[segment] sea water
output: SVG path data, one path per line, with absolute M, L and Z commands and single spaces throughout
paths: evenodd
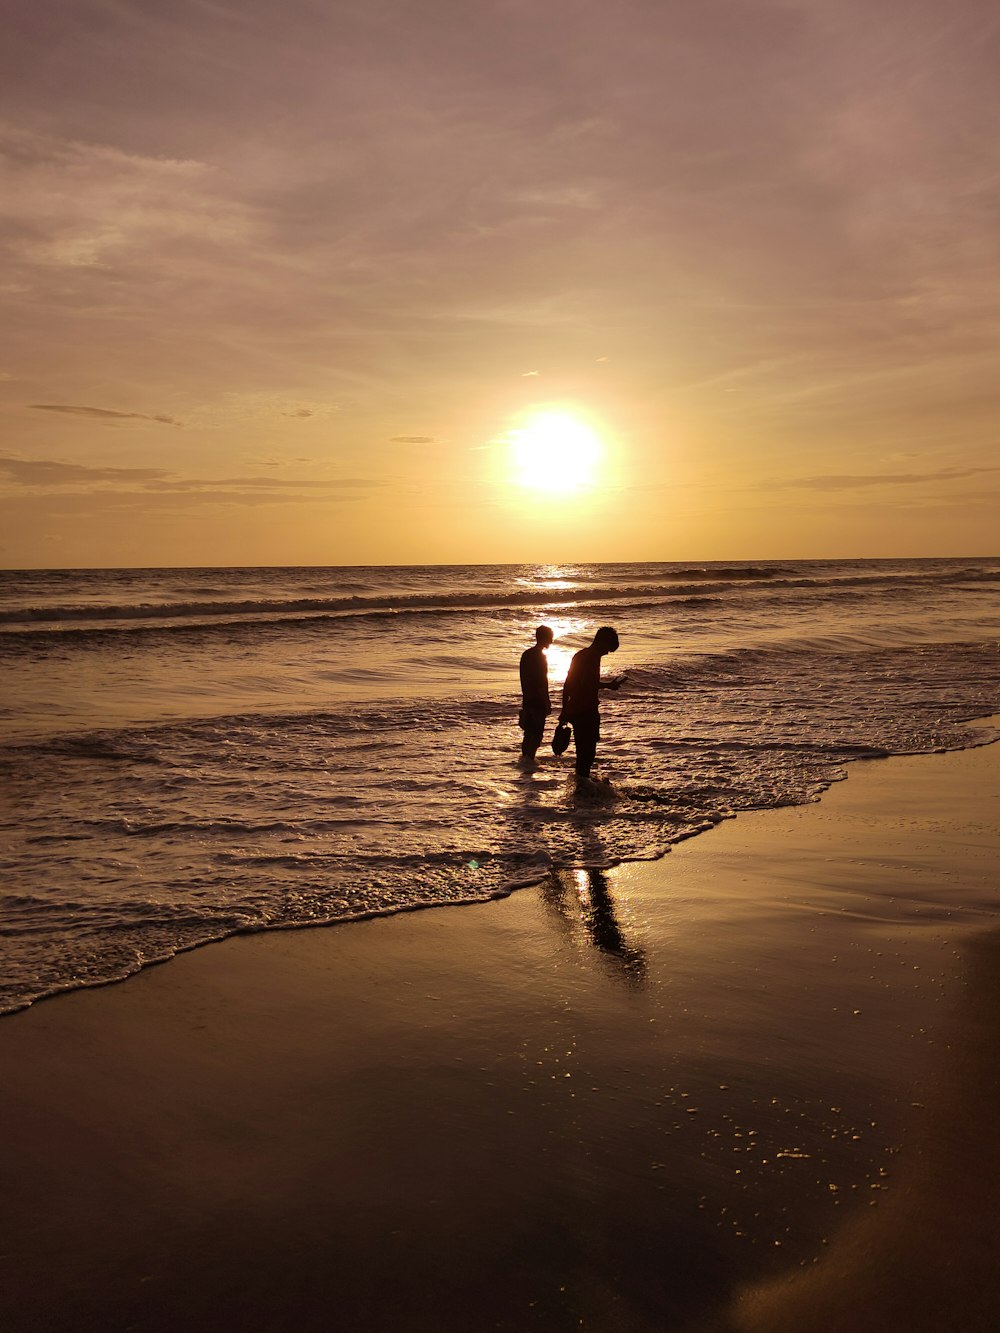
M 513 566 L 38 571 L 0 573 L 0 728 L 0 1012 L 63 989 L 111 981 L 182 950 L 241 931 L 329 923 L 423 906 L 484 900 L 545 877 L 554 868 L 652 858 L 737 812 L 815 800 L 852 759 L 964 747 L 992 737 L 967 721 L 1000 711 L 1000 559 Z M 621 691 L 606 694 L 596 772 L 611 779 L 609 797 L 575 794 L 572 749 L 558 760 L 545 745 L 534 770 L 519 766 L 517 659 L 541 622 L 551 626 L 550 677 L 556 701 L 570 656 L 604 623 L 617 627 L 622 647 L 604 669 L 629 676 Z

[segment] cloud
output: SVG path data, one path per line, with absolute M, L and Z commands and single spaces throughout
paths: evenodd
M 87 406 L 54 404 L 29 404 L 33 410 L 49 411 L 100 419 L 117 420 L 140 420 L 175 426 L 182 425 L 175 418 L 165 415 L 150 415 L 133 412 L 124 412 L 108 409 Z
M 328 419 L 340 414 L 339 404 L 328 399 L 298 398 L 278 393 L 249 390 L 245 391 L 227 391 L 212 397 L 208 403 L 190 414 L 190 423 L 197 426 L 215 428 L 236 423 L 274 424 L 277 418 L 304 420 L 315 418 Z
M 601 208 L 605 202 L 595 189 L 573 183 L 567 183 L 553 188 L 541 187 L 514 192 L 511 197 L 516 202 L 534 209 L 575 209 L 592 210 Z
M 830 474 L 784 480 L 772 480 L 754 489 L 790 488 L 829 491 L 851 490 L 872 486 L 942 483 L 1000 471 L 1000 466 L 975 466 L 964 468 L 952 467 L 926 472 L 869 474 Z
M 229 486 L 254 490 L 261 488 L 277 491 L 302 489 L 359 491 L 373 489 L 386 485 L 384 481 L 361 478 L 299 479 L 284 479 L 277 477 L 230 477 L 217 479 L 193 479 L 157 480 L 150 483 L 150 488 L 157 490 L 187 490 L 192 492 L 208 487 Z
M 83 481 L 102 484 L 113 483 L 159 482 L 171 475 L 165 470 L 153 468 L 132 468 L 96 467 L 46 460 L 25 460 L 9 457 L 0 457 L 0 471 L 21 485 L 40 486 L 75 484 Z
M 274 500 L 294 498 L 295 491 L 345 492 L 344 498 L 359 498 L 363 493 L 387 485 L 383 480 L 355 477 L 333 478 L 289 479 L 256 476 L 213 478 L 182 478 L 165 469 L 147 468 L 89 466 L 52 460 L 27 460 L 4 456 L 0 458 L 0 473 L 23 486 L 47 488 L 86 484 L 94 488 L 90 493 L 104 496 L 114 493 L 105 488 L 140 485 L 144 494 L 174 493 L 195 497 L 218 493 L 220 487 L 246 493 L 248 503 L 265 502 L 268 498 L 267 491 Z
M 361 496 L 344 493 L 320 497 L 314 493 L 280 493 L 216 489 L 186 492 L 188 491 L 110 490 L 65 490 L 48 494 L 28 493 L 16 501 L 18 513 L 35 511 L 42 518 L 61 514 L 72 515 L 91 520 L 103 514 L 124 511 L 133 512 L 141 523 L 143 515 L 164 511 L 183 513 L 217 505 L 226 506 L 261 507 L 270 505 L 347 504 L 357 501 Z
M 111 143 L 93 143 L 74 138 L 39 134 L 9 125 L 0 125 L 0 169 L 10 194 L 5 199 L 4 216 L 12 226 L 12 256 L 28 264 L 64 270 L 102 269 L 140 251 L 153 251 L 165 241 L 183 239 L 231 244 L 246 231 L 244 212 L 236 203 L 219 197 L 212 168 L 204 162 L 129 152 Z
M 401 435 L 390 437 L 390 442 L 413 444 L 430 444 L 436 442 L 434 437 L 419 435 Z

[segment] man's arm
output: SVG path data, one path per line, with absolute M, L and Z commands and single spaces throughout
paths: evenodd
M 561 711 L 559 717 L 560 722 L 564 721 L 571 703 L 574 684 L 574 680 L 577 669 L 577 662 L 575 656 L 571 662 L 562 691 L 562 702 Z

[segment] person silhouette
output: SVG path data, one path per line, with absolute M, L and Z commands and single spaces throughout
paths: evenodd
M 525 650 L 520 659 L 520 680 L 522 695 L 522 704 L 518 721 L 523 733 L 521 752 L 523 757 L 530 760 L 534 758 L 543 737 L 546 719 L 551 711 L 551 704 L 548 686 L 548 665 L 545 651 L 553 641 L 554 635 L 552 629 L 543 625 L 535 630 L 535 645 Z
M 572 659 L 563 689 L 562 706 L 558 721 L 572 724 L 576 751 L 575 769 L 579 785 L 585 785 L 595 758 L 600 731 L 599 689 L 618 689 L 624 680 L 624 676 L 611 680 L 601 681 L 601 657 L 619 650 L 619 639 L 616 630 L 608 625 L 598 629 L 590 646 L 577 652 Z

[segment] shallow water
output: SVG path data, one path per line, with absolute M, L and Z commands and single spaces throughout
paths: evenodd
M 985 735 L 961 724 L 1000 709 L 1000 560 L 686 565 L 47 571 L 0 574 L 0 724 L 4 728 L 0 1009 L 14 1009 L 52 991 L 111 980 L 179 950 L 240 930 L 305 924 L 494 896 L 560 867 L 653 857 L 738 811 L 813 800 L 856 757 L 964 747 Z M 624 690 L 607 696 L 597 769 L 612 780 L 614 795 L 601 801 L 573 796 L 572 757 L 546 754 L 532 773 L 517 767 L 517 659 L 543 620 L 557 633 L 549 656 L 552 685 L 560 686 L 570 656 L 604 622 L 618 626 L 623 649 L 607 664 L 630 675 Z

